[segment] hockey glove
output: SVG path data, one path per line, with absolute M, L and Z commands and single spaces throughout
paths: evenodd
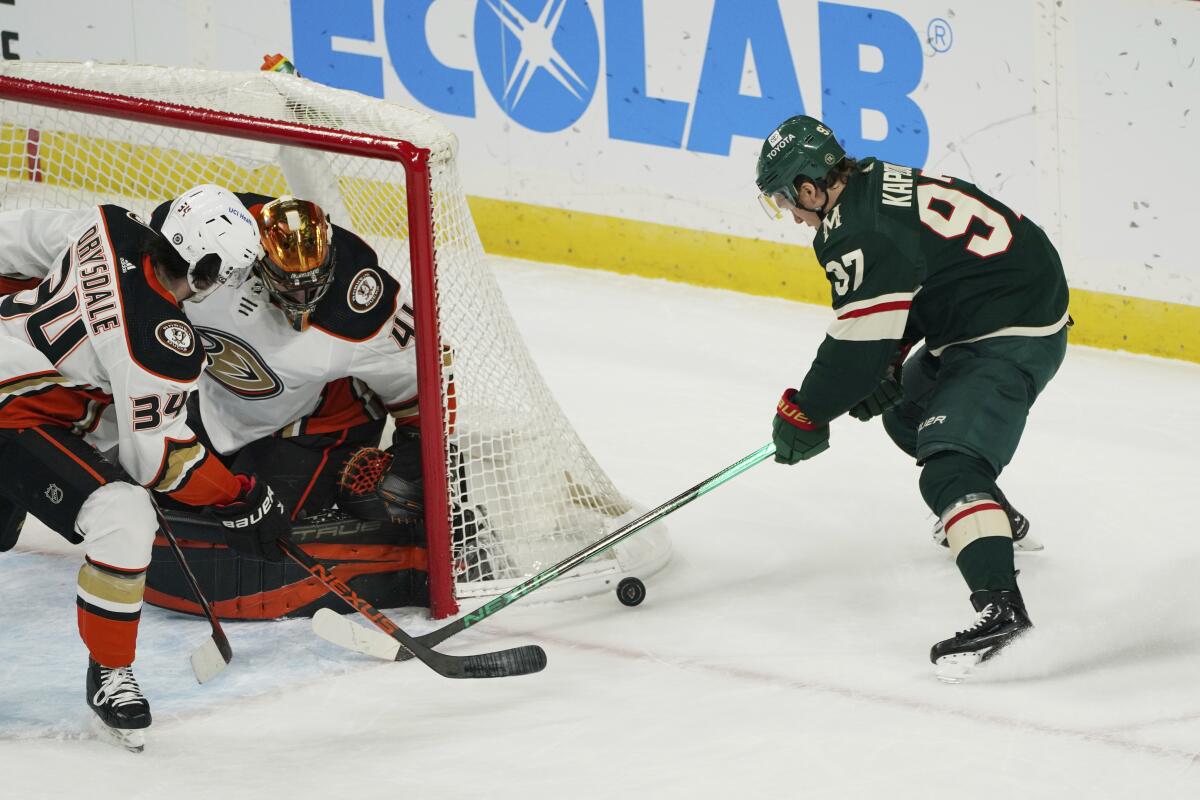
M 849 414 L 857 419 L 865 422 L 883 413 L 897 404 L 903 397 L 901 385 L 889 368 L 889 374 L 880 383 L 872 393 L 849 409 Z
M 268 485 L 252 476 L 236 475 L 243 487 L 241 496 L 230 504 L 212 507 L 211 512 L 221 524 L 229 547 L 243 555 L 271 561 L 281 561 L 285 555 L 275 542 L 291 537 L 291 521 L 285 508 Z
M 773 425 L 773 440 L 776 447 L 775 462 L 791 465 L 819 454 L 828 448 L 830 432 L 828 424 L 815 424 L 797 407 L 791 399 L 796 390 L 787 389 L 779 401 Z
M 422 516 L 423 490 L 420 479 L 409 479 L 397 473 L 402 471 L 392 453 L 375 448 L 361 448 L 348 459 L 339 475 L 338 484 L 338 504 L 340 508 L 362 519 L 400 521 Z
M 883 413 L 897 404 L 903 399 L 902 380 L 902 373 L 904 362 L 913 343 L 902 344 L 896 357 L 889 365 L 882 380 L 873 392 L 850 408 L 848 413 L 861 421 L 867 421 Z

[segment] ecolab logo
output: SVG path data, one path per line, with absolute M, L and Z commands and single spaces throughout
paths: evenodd
M 810 97 L 820 94 L 819 113 L 850 153 L 877 155 L 897 163 L 924 164 L 930 140 L 924 114 L 910 96 L 921 82 L 924 62 L 921 37 L 906 19 L 889 10 L 830 2 L 817 2 L 817 26 L 790 32 L 783 23 L 787 0 L 715 0 L 700 4 L 680 3 L 674 20 L 706 40 L 699 71 L 682 77 L 691 86 L 670 96 L 653 96 L 647 81 L 647 65 L 678 71 L 678 54 L 662 43 L 677 35 L 647 29 L 646 0 L 475 0 L 469 25 L 455 22 L 473 38 L 474 67 L 451 66 L 438 58 L 437 38 L 463 34 L 446 31 L 446 0 L 291 0 L 293 47 L 297 67 L 308 79 L 382 98 L 385 71 L 390 70 L 417 102 L 437 114 L 476 117 L 480 103 L 492 103 L 519 126 L 542 133 L 569 131 L 601 96 L 607 107 L 607 134 L 611 139 L 726 156 L 734 135 L 762 140 L 780 120 L 807 112 L 800 77 Z M 879 112 L 888 120 L 886 139 L 863 139 L 863 110 Z M 797 76 L 793 51 L 819 50 L 820 73 Z M 882 69 L 865 71 L 860 63 L 860 48 L 870 48 L 882 55 Z M 354 40 L 386 45 L 386 57 L 352 52 Z M 750 59 L 759 85 L 750 91 L 742 83 Z M 440 6 L 436 25 L 429 24 L 432 7 Z M 472 8 L 469 0 L 453 0 L 455 8 Z

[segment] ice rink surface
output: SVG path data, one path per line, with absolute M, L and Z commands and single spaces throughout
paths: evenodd
M 676 553 L 637 609 L 620 606 L 612 594 L 556 604 L 521 603 L 440 648 L 462 654 L 534 642 L 546 647 L 550 666 L 536 677 L 452 682 L 413 662 L 385 665 L 314 639 L 305 621 L 226 624 L 236 656 L 229 669 L 205 687 L 195 685 L 186 656 L 207 634 L 207 623 L 146 608 L 136 672 L 156 714 L 145 754 L 129 755 L 90 735 L 83 685 L 86 654 L 74 628 L 74 579 L 80 556 L 44 532 L 31 531 L 16 551 L 0 556 L 0 798 L 178 799 L 191 798 L 742 798 L 1156 798 L 1200 798 L 1200 529 L 1191 505 L 1200 472 L 1200 366 L 1072 347 L 1062 370 L 1034 408 L 1022 447 L 1000 483 L 1047 547 L 1017 559 L 1035 631 L 966 685 L 942 685 L 932 676 L 928 647 L 972 621 L 968 593 L 947 553 L 929 542 L 932 519 L 916 491 L 917 470 L 874 423 L 837 420 L 829 452 L 792 468 L 766 462 L 668 518 Z M 643 505 L 657 505 L 769 441 L 774 404 L 783 388 L 799 383 L 828 322 L 828 309 L 610 274 L 496 260 L 501 285 L 540 367 L 574 425 L 622 490 Z M 435 625 L 414 611 L 394 615 L 415 633 Z

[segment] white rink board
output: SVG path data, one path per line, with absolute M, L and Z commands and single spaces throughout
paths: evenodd
M 748 237 L 796 242 L 794 229 L 766 222 L 753 200 L 753 170 L 759 139 L 769 131 L 753 118 L 756 92 L 787 98 L 794 84 L 799 103 L 782 102 L 771 118 L 798 111 L 850 120 L 834 129 L 860 143 L 852 151 L 870 151 L 974 180 L 1047 228 L 1062 250 L 1073 287 L 1200 305 L 1200 263 L 1193 256 L 1193 187 L 1200 183 L 1200 162 L 1191 157 L 1197 130 L 1191 107 L 1200 97 L 1200 4 L 1186 0 L 1020 0 L 1016 2 L 946 4 L 940 0 L 886 0 L 849 4 L 769 0 L 567 0 L 554 42 L 583 84 L 566 79 L 578 101 L 544 69 L 536 71 L 523 98 L 503 94 L 501 48 L 511 48 L 486 0 L 445 0 L 387 4 L 380 0 L 256 0 L 137 0 L 100 5 L 86 0 L 20 0 L 0 9 L 0 28 L 19 35 L 6 46 L 23 58 L 119 60 L 253 69 L 267 51 L 292 54 L 303 72 L 319 80 L 380 94 L 439 114 L 462 139 L 462 171 L 468 193 Z M 903 117 L 907 93 L 925 124 L 924 132 L 870 109 L 838 112 L 834 105 L 847 95 L 883 94 L 882 104 Z M 532 20 L 551 0 L 506 0 Z M 755 136 L 728 135 L 741 124 Z M 679 140 L 677 144 L 645 143 L 655 137 Z M 428 17 L 404 14 L 429 5 Z M 645 71 L 640 93 L 629 90 Z M 644 32 L 644 57 L 634 32 Z

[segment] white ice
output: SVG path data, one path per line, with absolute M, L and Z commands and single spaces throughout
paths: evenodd
M 932 520 L 916 489 L 917 471 L 875 424 L 837 421 L 829 453 L 792 468 L 765 462 L 669 518 L 676 553 L 639 608 L 623 608 L 611 594 L 558 604 L 521 603 L 441 647 L 461 654 L 537 642 L 548 651 L 550 666 L 536 677 L 451 682 L 414 663 L 382 664 L 337 649 L 311 636 L 305 621 L 227 624 L 236 659 L 219 678 L 198 687 L 186 656 L 207 634 L 207 623 L 153 609 L 145 611 L 137 667 L 156 717 L 143 755 L 126 754 L 86 734 L 83 676 L 86 655 L 75 632 L 73 587 L 79 556 L 46 532 L 31 531 L 17 552 L 0 555 L 0 798 L 171 798 L 615 798 L 762 798 L 1200 798 L 1200 530 L 1194 508 L 1200 444 L 1200 366 L 1072 347 L 1062 370 L 1033 410 L 1024 442 L 1001 484 L 1047 546 L 1043 553 L 1018 556 L 1022 585 L 1037 629 L 968 684 L 944 686 L 932 677 L 928 647 L 971 621 L 967 592 L 948 555 L 928 540 Z M 766 443 L 777 395 L 800 380 L 827 323 L 827 309 L 596 272 L 497 260 L 502 286 L 542 370 L 574 424 L 621 488 L 643 504 L 658 504 Z M 395 616 L 416 632 L 435 626 L 417 612 Z

